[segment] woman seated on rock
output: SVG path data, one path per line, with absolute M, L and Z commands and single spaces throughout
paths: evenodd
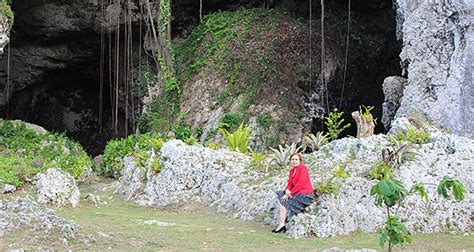
M 292 168 L 290 171 L 287 187 L 283 190 L 275 191 L 279 200 L 280 216 L 278 227 L 271 231 L 275 233 L 286 232 L 286 220 L 287 212 L 289 212 L 289 216 L 302 212 L 308 206 L 313 202 L 313 190 L 308 171 L 306 166 L 302 164 L 302 157 L 299 153 L 295 153 L 290 156 L 290 161 Z

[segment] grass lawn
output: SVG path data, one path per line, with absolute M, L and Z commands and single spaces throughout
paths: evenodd
M 278 250 L 276 251 L 319 250 L 334 247 L 350 249 L 365 248 L 380 249 L 377 236 L 373 234 L 356 233 L 349 236 L 326 238 L 289 239 L 285 234 L 274 234 L 270 232 L 271 227 L 252 222 L 247 222 L 212 213 L 201 208 L 189 209 L 158 209 L 142 207 L 132 203 L 124 201 L 111 193 L 111 190 L 96 190 L 90 186 L 81 186 L 81 204 L 75 208 L 65 208 L 56 210 L 58 215 L 81 226 L 80 231 L 84 234 L 91 234 L 97 241 L 89 246 L 79 241 L 70 241 L 68 246 L 64 246 L 54 234 L 49 236 L 38 235 L 37 231 L 19 230 L 9 233 L 0 240 L 0 252 L 13 248 L 26 248 L 35 249 L 39 247 L 45 248 L 91 250 L 124 250 L 128 251 L 137 250 L 145 251 L 160 250 L 178 250 L 247 251 Z M 410 250 L 447 250 L 464 250 L 468 251 L 474 249 L 474 233 L 467 236 L 460 234 L 434 234 L 430 235 L 415 235 L 413 243 L 403 248 Z M 102 204 L 96 206 L 82 198 L 89 192 L 100 196 Z M 176 224 L 172 226 L 143 225 L 145 220 L 153 220 Z

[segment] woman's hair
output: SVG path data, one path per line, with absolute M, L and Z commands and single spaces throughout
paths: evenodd
M 294 153 L 290 156 L 290 160 L 291 162 L 291 158 L 294 156 L 298 156 L 299 159 L 301 164 L 303 163 L 302 155 L 299 153 Z

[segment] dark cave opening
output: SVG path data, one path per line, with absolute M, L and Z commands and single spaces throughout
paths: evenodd
M 57 132 L 63 132 L 68 136 L 80 143 L 90 155 L 94 156 L 102 153 L 108 140 L 115 138 L 125 136 L 124 124 L 125 120 L 122 112 L 118 117 L 118 130 L 117 134 L 112 128 L 112 114 L 109 96 L 109 90 L 107 86 L 104 86 L 103 104 L 103 119 L 102 128 L 100 128 L 99 121 L 99 80 L 95 78 L 91 78 L 86 75 L 81 74 L 81 70 L 72 67 L 64 70 L 57 70 L 48 72 L 40 82 L 16 93 L 11 97 L 9 119 L 18 119 L 39 125 L 50 131 Z

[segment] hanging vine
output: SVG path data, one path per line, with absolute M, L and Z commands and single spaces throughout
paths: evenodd
M 350 30 L 351 14 L 351 0 L 348 0 L 348 12 L 347 31 L 346 39 L 345 58 L 343 74 L 343 80 L 341 94 L 340 98 L 339 109 L 341 109 L 343 96 L 344 92 L 346 78 L 347 68 L 348 59 L 349 45 Z

